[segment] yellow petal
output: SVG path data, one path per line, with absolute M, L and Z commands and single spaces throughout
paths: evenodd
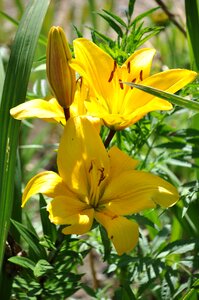
M 60 175 L 70 188 L 81 195 L 88 195 L 89 191 L 90 181 L 90 174 L 92 167 L 92 163 L 94 162 L 97 169 L 102 170 L 105 177 L 106 177 L 109 171 L 109 160 L 108 155 L 106 151 L 99 135 L 96 130 L 92 125 L 87 119 L 76 117 L 78 118 L 72 118 L 67 121 L 62 138 L 60 144 L 58 152 L 58 167 Z
M 115 177 L 119 176 L 122 172 L 127 171 L 134 170 L 137 166 L 139 163 L 139 161 L 133 159 L 126 154 L 120 150 L 115 146 L 111 148 L 108 153 L 109 154 L 110 162 L 110 174 Z
M 116 67 L 116 62 L 105 52 L 96 45 L 90 41 L 84 38 L 80 38 L 73 41 L 74 46 L 75 58 L 76 59 L 72 60 L 71 67 L 75 69 L 86 81 L 93 89 L 95 93 L 103 99 L 104 97 L 109 103 L 113 96 L 113 86 L 114 88 L 113 82 L 109 80 L 111 76 L 114 72 Z
M 48 121 L 54 121 L 54 120 L 58 122 L 63 121 L 65 120 L 64 115 L 63 109 L 62 108 L 54 98 L 52 98 L 52 99 L 48 101 L 40 99 L 36 99 L 28 101 L 15 107 L 10 110 L 10 114 L 16 119 L 21 120 L 28 118 L 35 118 L 48 119 Z
M 54 197 L 58 195 L 64 195 L 68 193 L 71 193 L 67 188 L 62 179 L 57 173 L 50 171 L 46 171 L 41 173 L 40 173 L 35 176 L 29 181 L 24 190 L 22 200 L 22 208 L 31 196 L 38 193 L 42 193 L 47 196 L 52 197 Z
M 174 93 L 176 92 L 195 79 L 198 73 L 192 71 L 180 69 L 174 69 L 172 70 L 168 70 L 151 76 L 143 80 L 140 84 L 153 87 L 167 92 Z M 138 112 L 144 114 L 155 109 L 168 110 L 172 108 L 172 105 L 168 101 L 162 100 L 149 94 L 134 88 L 127 94 L 125 101 L 125 114 L 129 114 L 135 111 L 136 109 L 143 108 L 143 110 Z M 146 110 L 143 106 L 149 104 Z M 152 105 L 151 110 L 150 109 L 150 101 Z
M 127 253 L 133 249 L 136 245 L 138 241 L 139 232 L 138 230 L 138 226 L 136 222 L 129 220 L 124 217 L 118 216 L 114 216 L 112 217 L 107 214 L 106 214 L 99 212 L 95 212 L 95 217 L 98 222 L 101 223 L 106 230 L 109 238 L 112 242 L 118 254 L 118 255 L 122 255 L 123 253 Z
M 149 173 L 135 170 L 136 171 L 128 171 L 122 173 L 116 177 L 112 173 L 112 178 L 106 188 L 103 197 L 100 202 L 101 205 L 106 204 L 106 207 L 118 215 L 126 215 L 136 213 L 141 211 L 145 209 L 153 208 L 158 204 L 164 207 L 168 207 L 174 205 L 178 201 L 179 197 L 178 193 L 175 187 L 166 181 L 159 177 Z
M 50 213 L 49 217 L 51 222 L 55 224 L 67 224 L 66 219 L 71 216 L 78 214 L 87 207 L 87 204 L 82 202 L 78 199 L 76 195 L 71 195 L 65 194 L 67 195 L 55 197 L 48 205 L 46 210 Z
M 134 79 L 136 79 L 136 82 L 139 82 L 148 77 L 150 73 L 151 68 L 152 60 L 155 54 L 156 50 L 151 48 L 144 48 L 134 52 L 125 62 L 122 67 L 126 66 L 129 76 L 127 77 L 129 82 L 134 81 L 135 83 Z M 125 78 L 123 78 L 123 80 L 124 82 Z
M 91 229 L 93 221 L 94 211 L 93 209 L 87 209 L 85 210 L 84 210 L 80 213 L 66 218 L 66 224 L 71 225 L 66 227 L 61 231 L 65 234 L 76 234 L 81 235 L 86 233 Z

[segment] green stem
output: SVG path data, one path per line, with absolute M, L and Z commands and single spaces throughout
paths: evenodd
M 112 139 L 116 132 L 115 130 L 110 129 L 110 131 L 104 143 L 105 148 L 109 148 L 108 147 Z

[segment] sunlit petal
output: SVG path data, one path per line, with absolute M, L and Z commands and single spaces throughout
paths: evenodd
M 20 120 L 28 118 L 33 118 L 35 117 L 50 121 L 55 121 L 60 122 L 65 121 L 63 110 L 56 100 L 56 99 L 52 98 L 51 100 L 47 101 L 48 100 L 37 99 L 31 100 L 19 105 L 15 107 L 10 110 L 10 114 L 16 119 Z
M 109 238 L 112 242 L 118 254 L 119 255 L 130 252 L 136 245 L 138 241 L 139 232 L 138 230 L 138 226 L 136 222 L 129 220 L 124 217 L 118 216 L 112 216 L 105 213 L 97 212 L 96 211 L 95 216 L 96 220 L 103 225 L 103 226 L 106 230 Z
M 87 208 L 88 205 L 86 203 L 82 202 L 78 199 L 76 195 L 70 195 L 65 194 L 67 195 L 55 197 L 49 204 L 48 203 L 47 210 L 50 215 L 49 217 L 52 223 L 57 224 L 67 224 L 66 219 L 69 217 L 80 213 Z
M 149 48 L 144 48 L 134 52 L 125 62 L 122 67 L 126 66 L 128 73 L 128 75 L 127 80 L 128 78 L 129 82 L 134 81 L 135 78 L 137 83 L 138 82 L 148 77 L 150 73 L 151 68 L 152 60 L 155 54 L 155 49 Z M 126 78 L 123 78 L 124 81 Z
M 30 197 L 35 194 L 40 193 L 53 198 L 54 197 L 58 195 L 64 195 L 71 192 L 67 189 L 67 188 L 63 181 L 63 180 L 57 173 L 50 171 L 47 171 L 40 173 L 33 177 L 27 184 L 23 193 L 22 202 L 22 207 L 23 207 Z
M 158 204 L 164 207 L 168 207 L 174 205 L 178 201 L 179 197 L 178 193 L 175 187 L 166 181 L 159 177 L 152 174 L 141 171 L 135 171 L 128 171 L 122 173 L 116 177 L 112 176 L 112 179 L 109 183 L 104 193 L 103 198 L 100 203 L 106 203 L 107 208 L 108 208 L 116 214 L 122 215 L 126 215 L 136 213 L 141 211 L 145 209 L 153 208 Z
M 67 121 L 58 152 L 58 167 L 60 175 L 71 189 L 79 193 L 79 194 L 88 195 L 90 172 L 92 168 L 92 162 L 96 162 L 95 163 L 97 169 L 102 169 L 105 176 L 107 176 L 109 169 L 109 161 L 108 156 L 103 144 L 97 131 L 87 119 L 81 118 L 72 118 Z
M 127 171 L 134 170 L 137 166 L 139 163 L 140 162 L 131 158 L 126 154 L 120 150 L 115 146 L 111 148 L 108 153 L 110 158 L 110 172 L 111 176 L 115 177 L 119 176 L 122 172 Z
M 80 213 L 69 217 L 65 219 L 66 221 L 65 225 L 66 224 L 71 225 L 66 227 L 61 231 L 65 234 L 77 234 L 81 235 L 86 233 L 91 229 L 93 221 L 94 211 L 93 209 L 86 209 L 88 210 L 84 210 Z
M 178 69 L 168 70 L 151 76 L 143 80 L 140 84 L 153 87 L 167 92 L 174 93 L 179 90 L 187 84 L 194 80 L 197 74 L 193 71 Z M 165 100 L 161 100 L 161 103 L 159 98 L 153 96 L 140 90 L 133 88 L 126 97 L 125 102 L 125 113 L 131 113 L 137 109 L 143 107 L 143 114 L 148 112 L 144 108 L 144 106 L 149 103 L 148 109 L 150 109 L 150 101 L 154 100 L 151 104 L 152 106 L 150 111 L 156 109 L 164 110 L 168 110 L 172 108 L 172 106 L 169 102 Z M 138 112 L 141 113 L 141 111 Z
M 92 42 L 88 40 L 83 38 L 79 38 L 73 42 L 74 46 L 75 58 L 72 62 L 71 66 L 81 75 L 82 75 L 89 84 L 93 89 L 97 95 L 100 95 L 105 98 L 109 101 L 113 97 L 112 94 L 113 83 L 110 80 L 111 75 L 115 68 L 115 63 L 113 59 L 105 52 Z

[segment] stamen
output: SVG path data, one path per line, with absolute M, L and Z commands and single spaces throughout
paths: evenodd
M 89 170 L 89 174 L 93 168 L 93 164 L 91 160 L 91 164 Z
M 101 173 L 100 178 L 98 183 L 98 187 L 100 184 L 106 177 L 104 174 L 104 170 L 103 166 L 100 170 L 100 168 L 98 169 Z
M 80 89 L 82 87 L 83 79 L 81 75 L 76 81 L 76 83 L 79 82 L 80 84 Z
M 136 82 L 136 78 L 135 78 L 130 82 L 135 83 Z M 132 85 L 131 88 L 132 89 L 133 89 Z
M 141 82 L 143 79 L 143 70 L 141 70 L 139 75 Z
M 130 69 L 131 65 L 130 64 L 130 60 L 127 64 L 127 69 L 128 73 L 130 73 Z
M 121 79 L 119 79 L 119 84 L 121 89 L 124 89 L 124 87 Z
M 115 70 L 116 72 L 117 64 L 115 60 L 114 62 L 114 66 L 112 71 L 111 72 L 110 76 L 108 80 L 108 82 L 111 82 L 114 76 Z

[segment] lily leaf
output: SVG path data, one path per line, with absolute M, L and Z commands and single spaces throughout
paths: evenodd
M 160 98 L 167 100 L 172 103 L 182 107 L 197 111 L 199 111 L 199 102 L 198 102 L 184 98 L 180 96 L 163 91 L 152 87 L 128 82 L 123 82 L 126 84 L 130 86 L 141 90 L 145 92 L 153 95 Z

